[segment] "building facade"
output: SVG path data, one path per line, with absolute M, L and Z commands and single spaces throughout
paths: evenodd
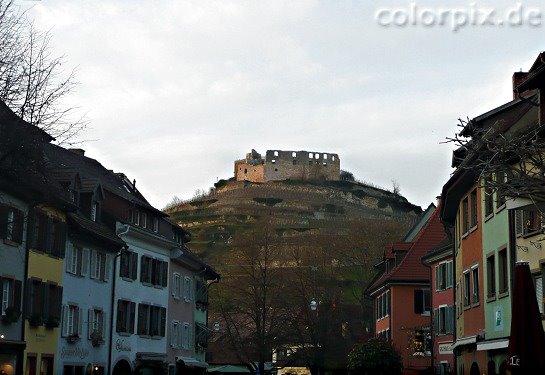
M 392 342 L 393 346 L 401 353 L 404 374 L 417 374 L 428 370 L 432 365 L 432 343 L 430 279 L 430 270 L 422 264 L 421 258 L 434 249 L 446 238 L 443 226 L 440 221 L 438 209 L 433 204 L 428 207 L 415 227 L 418 230 L 410 230 L 403 242 L 394 243 L 385 249 L 382 260 L 375 267 L 379 270 L 365 293 L 375 301 L 375 331 L 377 335 Z

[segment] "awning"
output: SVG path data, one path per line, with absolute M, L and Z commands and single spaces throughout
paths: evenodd
M 497 349 L 507 348 L 509 343 L 509 339 L 497 339 L 495 340 L 491 340 L 480 342 L 477 345 L 477 350 L 479 351 L 483 351 Z
M 463 346 L 471 344 L 476 343 L 477 339 L 477 338 L 476 334 L 475 336 L 470 336 L 461 338 L 456 340 L 456 341 L 452 346 L 453 349 L 457 347 Z
M 245 373 L 249 374 L 250 372 L 248 368 L 244 366 L 226 365 L 222 366 L 211 367 L 206 370 L 209 373 L 217 372 L 218 373 Z
M 189 367 L 193 367 L 204 368 L 208 367 L 208 363 L 200 361 L 194 358 L 190 357 L 177 356 L 176 359 L 177 362 L 183 362 L 185 366 Z

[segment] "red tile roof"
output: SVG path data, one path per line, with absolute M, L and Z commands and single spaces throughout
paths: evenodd
M 439 215 L 441 207 L 437 207 L 426 223 L 417 234 L 412 242 L 395 242 L 385 250 L 384 259 L 391 258 L 392 251 L 407 251 L 407 253 L 398 265 L 390 272 L 374 278 L 374 280 L 367 289 L 366 293 L 371 294 L 389 282 L 405 282 L 429 280 L 430 276 L 428 268 L 422 264 L 421 258 L 429 252 L 436 248 L 446 237 L 445 231 Z

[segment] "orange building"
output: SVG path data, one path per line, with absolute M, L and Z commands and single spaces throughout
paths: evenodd
M 484 300 L 485 296 L 483 292 L 484 274 L 482 250 L 482 224 L 479 219 L 483 217 L 481 210 L 482 203 L 481 192 L 476 176 L 465 168 L 459 168 L 443 188 L 443 202 L 441 218 L 445 224 L 453 229 L 454 237 L 454 266 L 456 298 L 454 353 L 456 357 L 456 373 L 482 373 L 487 367 L 487 351 L 477 351 L 477 342 L 484 338 Z
M 365 293 L 375 301 L 375 329 L 377 335 L 391 341 L 393 345 L 401 354 L 403 363 L 403 374 L 419 374 L 429 369 L 432 364 L 430 278 L 430 270 L 421 263 L 421 257 L 434 249 L 446 238 L 444 228 L 439 219 L 439 210 L 431 203 L 418 222 L 409 232 L 402 242 L 393 243 L 385 249 L 382 260 L 374 266 L 379 269 Z

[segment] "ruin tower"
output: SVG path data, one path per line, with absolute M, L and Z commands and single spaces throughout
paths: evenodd
M 294 180 L 340 180 L 340 160 L 337 154 L 333 153 L 308 151 L 293 151 L 267 150 L 264 158 L 253 149 L 251 152 L 247 154 L 245 159 L 235 161 L 235 177 L 237 181 L 263 182 L 285 180 L 289 179 Z

